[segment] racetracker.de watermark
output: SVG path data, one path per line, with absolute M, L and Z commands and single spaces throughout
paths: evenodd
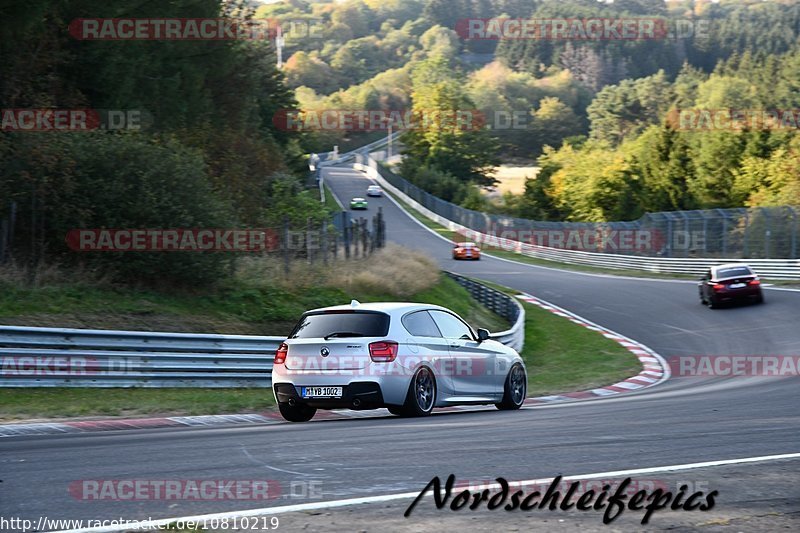
M 671 20 L 655 17 L 628 17 L 621 18 L 475 18 L 458 20 L 455 29 L 460 38 L 467 40 L 534 40 L 557 41 L 614 41 L 663 40 L 695 38 L 708 38 L 711 21 L 703 19 L 685 19 Z
M 279 481 L 260 479 L 90 479 L 73 481 L 69 484 L 68 492 L 75 499 L 85 501 L 215 501 L 234 500 L 259 501 L 275 499 L 281 495 L 281 487 Z
M 494 230 L 484 233 L 472 230 L 465 230 L 461 233 L 466 240 L 488 248 L 515 250 L 521 246 L 529 246 L 581 251 L 602 252 L 614 251 L 643 252 L 652 251 L 664 246 L 664 238 L 660 232 L 649 230 L 612 230 L 600 228 L 583 230 L 516 230 L 512 229 Z
M 671 109 L 666 118 L 667 124 L 674 129 L 680 131 L 732 131 L 737 132 L 746 130 L 751 131 L 797 131 L 800 126 L 800 109 L 765 109 L 725 108 L 712 109 L 702 108 Z
M 153 121 L 152 116 L 148 111 L 137 109 L 67 109 L 45 108 L 7 108 L 0 110 L 0 131 L 9 132 L 63 132 L 120 131 L 124 130 L 137 131 L 144 129 L 151 125 Z
M 321 19 L 284 19 L 266 18 L 245 20 L 225 18 L 76 18 L 69 23 L 69 33 L 75 39 L 84 40 L 138 41 L 143 40 L 168 41 L 216 41 L 239 40 L 261 41 L 275 39 L 279 37 L 294 39 L 323 39 L 326 26 Z
M 478 379 L 489 376 L 506 376 L 510 369 L 510 364 L 506 364 L 503 360 L 489 361 L 480 357 L 451 357 L 447 355 L 416 355 L 412 352 L 420 348 L 413 343 L 407 343 L 403 349 L 413 350 L 411 352 L 398 355 L 393 364 L 382 362 L 373 362 L 366 353 L 362 356 L 333 354 L 325 356 L 315 354 L 308 356 L 294 355 L 290 352 L 285 361 L 286 368 L 293 371 L 320 372 L 328 376 L 352 376 L 355 372 L 360 376 L 413 376 L 421 365 L 429 368 L 437 375 L 444 375 L 460 379 Z
M 674 230 L 669 234 L 656 229 L 628 230 L 615 230 L 603 227 L 591 229 L 539 230 L 533 229 L 506 229 L 490 230 L 485 233 L 469 229 L 458 230 L 464 240 L 488 248 L 519 252 L 541 247 L 545 248 L 602 253 L 632 253 L 655 254 L 664 253 L 669 250 L 675 252 L 679 251 L 690 252 L 704 249 L 706 245 L 706 234 L 701 231 L 692 231 Z
M 298 132 L 307 131 L 342 131 L 363 132 L 413 130 L 456 130 L 460 131 L 479 130 L 491 125 L 486 114 L 476 109 L 454 110 L 384 110 L 380 109 L 368 110 L 341 109 L 307 110 L 301 111 L 286 109 L 277 111 L 273 117 L 273 126 L 282 131 Z
M 261 501 L 278 499 L 305 500 L 321 499 L 324 494 L 323 480 L 310 480 L 306 479 L 283 481 L 263 479 L 87 479 L 72 481 L 68 486 L 68 491 L 72 498 L 82 501 L 221 501 L 228 500 Z
M 672 375 L 676 377 L 800 377 L 800 355 L 690 355 L 671 358 L 669 362 Z
M 277 232 L 272 229 L 220 229 L 176 228 L 174 229 L 74 229 L 69 231 L 66 237 L 66 243 L 71 250 L 81 252 L 266 252 L 280 249 L 280 240 Z
M 0 358 L 0 376 L 29 376 L 34 377 L 53 376 L 77 377 L 90 375 L 94 376 L 103 371 L 113 369 L 126 371 L 128 364 L 124 359 L 114 360 L 108 360 L 102 369 L 98 359 L 94 357 L 76 356 L 61 356 L 5 355 Z

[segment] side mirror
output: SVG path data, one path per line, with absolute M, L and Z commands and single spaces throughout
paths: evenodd
M 490 334 L 488 330 L 481 328 L 477 330 L 478 342 L 482 342 L 487 340 L 490 338 Z

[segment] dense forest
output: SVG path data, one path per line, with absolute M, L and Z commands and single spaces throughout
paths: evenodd
M 760 111 L 799 109 L 800 2 L 793 0 L 680 0 L 617 0 L 609 3 L 592 0 L 349 0 L 341 3 L 295 0 L 259 7 L 258 16 L 317 21 L 322 29 L 315 39 L 287 39 L 286 77 L 302 109 L 413 109 L 423 112 L 433 104 L 444 109 L 478 109 L 489 119 L 483 131 L 410 131 L 405 138 L 407 150 L 402 172 L 406 177 L 439 196 L 473 208 L 547 220 L 630 220 L 647 211 L 800 203 L 796 155 L 796 126 L 765 127 L 761 124 L 705 129 L 680 128 L 673 119 L 681 109 Z M 536 19 L 653 18 L 669 30 L 661 39 L 469 39 L 458 29 L 464 20 L 494 18 Z M 488 175 L 495 164 L 520 159 L 537 160 L 543 172 L 528 182 L 524 196 L 506 195 L 502 202 L 488 202 L 478 189 L 492 180 Z M 314 133 L 307 142 L 327 146 L 359 136 L 342 130 Z M 522 112 L 526 119 L 522 128 L 506 128 L 490 118 Z
M 292 138 L 272 124 L 277 110 L 296 108 L 296 99 L 276 65 L 274 44 L 268 40 L 154 40 L 96 41 L 76 39 L 68 30 L 72 21 L 85 17 L 132 18 L 175 17 L 245 20 L 255 12 L 244 3 L 213 0 L 169 0 L 158 4 L 113 0 L 100 3 L 87 0 L 33 0 L 5 3 L 0 8 L 5 23 L 0 31 L 0 104 L 4 110 L 55 109 L 132 110 L 145 113 L 147 120 L 119 131 L 39 132 L 17 131 L 5 119 L 0 134 L 0 220 L 7 217 L 11 202 L 17 204 L 12 248 L 15 261 L 24 265 L 63 263 L 108 273 L 122 279 L 191 284 L 220 278 L 234 254 L 75 254 L 66 249 L 65 236 L 73 228 L 269 228 L 280 224 L 286 215 L 305 225 L 307 216 L 324 217 L 326 212 L 305 188 L 308 174 L 301 138 Z

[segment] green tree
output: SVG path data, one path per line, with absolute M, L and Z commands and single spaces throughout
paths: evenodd
M 449 67 L 447 57 L 433 56 L 419 64 L 412 75 L 413 85 L 413 112 L 418 121 L 418 126 L 407 131 L 403 138 L 406 156 L 411 160 L 406 168 L 421 167 L 430 167 L 453 175 L 466 182 L 487 185 L 495 182 L 488 174 L 499 162 L 497 155 L 499 147 L 486 130 L 474 105 L 465 94 L 463 81 L 458 74 Z
M 690 184 L 693 180 L 694 172 L 692 157 L 689 147 L 682 134 L 667 126 L 650 126 L 639 138 L 628 143 L 624 149 L 631 154 L 632 165 L 636 174 L 640 176 L 642 189 L 640 201 L 643 210 L 652 212 L 693 209 L 698 206 L 690 190 Z
M 617 144 L 627 137 L 637 135 L 649 125 L 659 123 L 672 102 L 672 91 L 664 72 L 662 71 L 654 75 L 636 80 L 624 80 L 618 85 L 606 87 L 599 92 L 587 109 L 588 117 L 591 123 L 591 134 L 593 138 Z

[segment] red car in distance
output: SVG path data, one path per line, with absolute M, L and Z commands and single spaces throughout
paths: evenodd
M 453 259 L 458 260 L 480 260 L 481 252 L 475 243 L 469 242 L 461 242 L 459 243 L 455 243 L 453 250 Z

